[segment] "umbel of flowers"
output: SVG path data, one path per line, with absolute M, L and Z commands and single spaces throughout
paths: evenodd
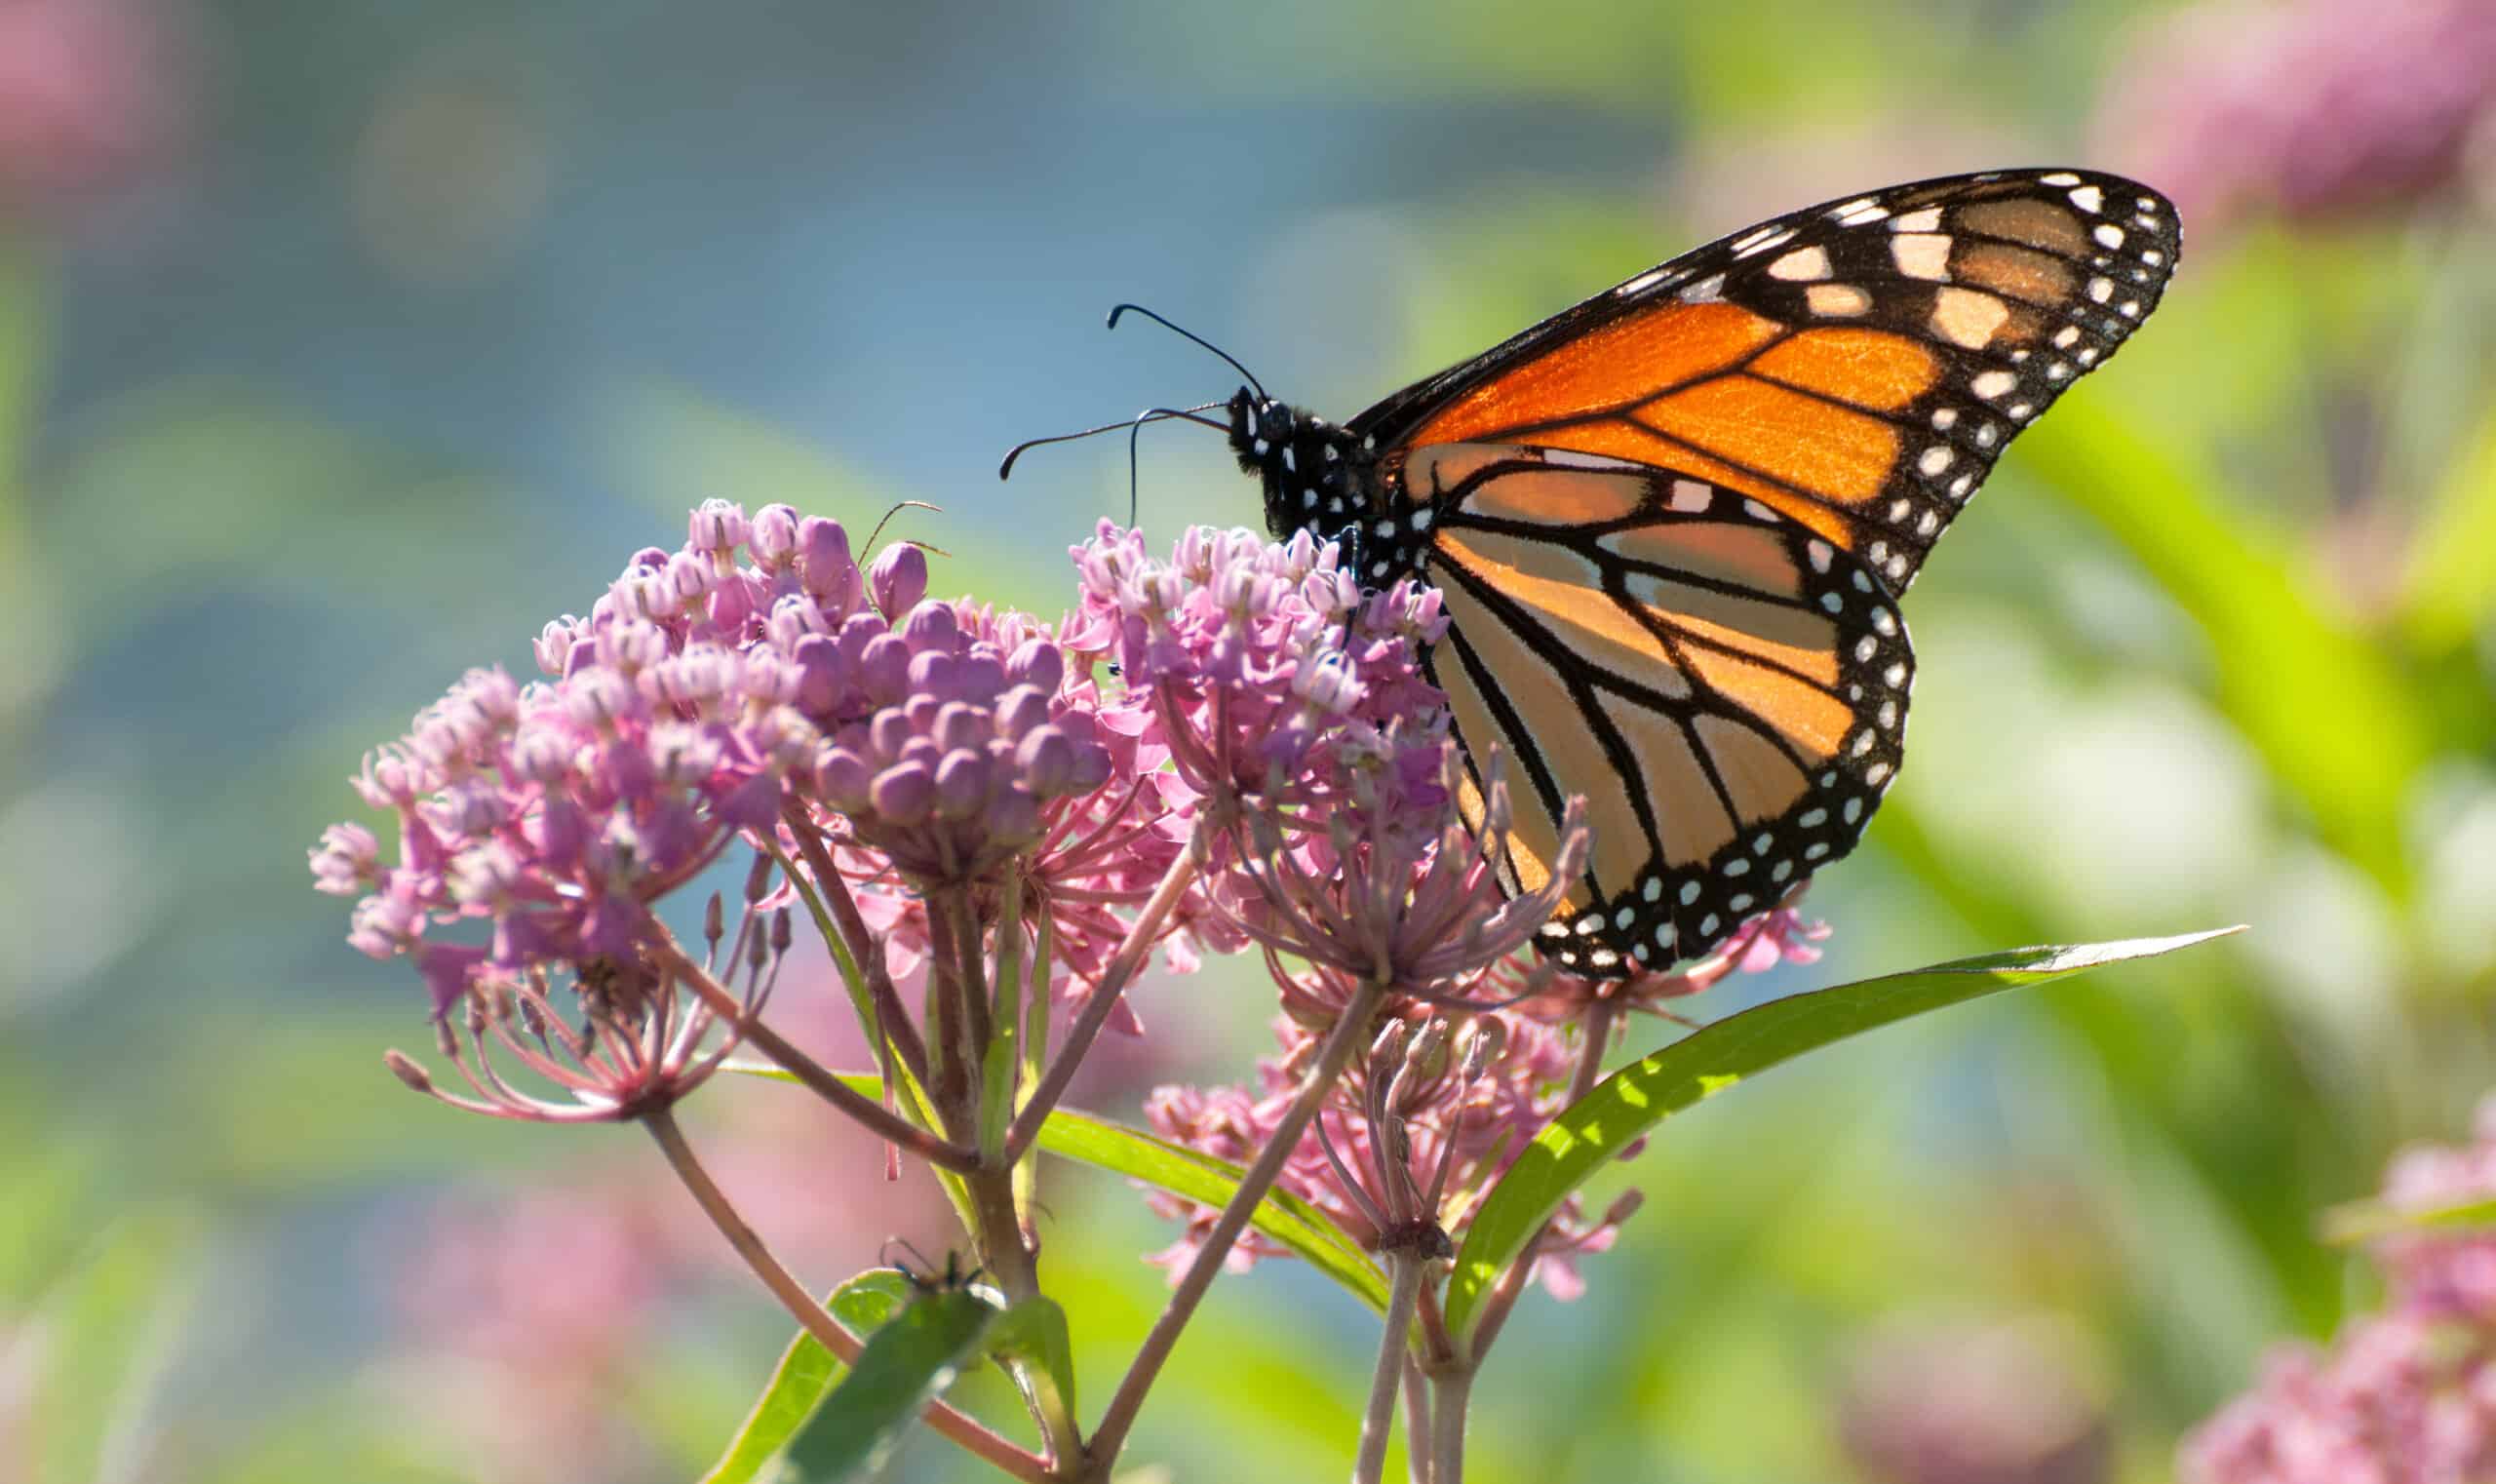
M 1077 584 L 1062 622 L 929 596 L 925 554 L 897 542 L 861 566 L 839 523 L 713 500 L 694 511 L 682 548 L 638 552 L 585 615 L 556 618 L 535 639 L 536 680 L 474 670 L 366 762 L 354 787 L 388 826 L 335 825 L 310 853 L 316 886 L 355 901 L 349 942 L 373 957 L 407 961 L 425 985 L 442 1072 L 394 1050 L 397 1076 L 452 1106 L 510 1118 L 640 1124 L 756 1276 L 833 1352 L 855 1361 L 863 1346 L 786 1269 L 712 1180 L 672 1113 L 739 1052 L 760 1059 L 949 1180 L 970 1247 L 1006 1306 L 1045 1295 L 1034 1228 L 1035 1141 L 1103 1030 L 1141 1031 L 1124 995 L 1156 948 L 1181 971 L 1209 952 L 1256 954 L 1274 985 L 1278 1051 L 1238 1087 L 1158 1090 L 1147 1113 L 1161 1135 L 1245 1167 L 1220 1208 L 1156 1190 L 1153 1205 L 1181 1223 L 1168 1307 L 1091 1427 L 1015 1353 L 1035 1444 L 1020 1442 L 938 1399 L 923 1414 L 940 1432 L 1025 1480 L 1105 1481 L 1161 1364 L 1217 1273 L 1287 1250 L 1250 1228 L 1275 1187 L 1309 1202 L 1384 1262 L 1393 1290 L 1356 1478 L 1377 1479 L 1399 1391 L 1440 1484 L 1460 1481 L 1465 1386 L 1531 1275 L 1563 1298 L 1580 1291 L 1577 1258 L 1607 1247 L 1635 1195 L 1596 1215 L 1566 1201 L 1509 1268 L 1461 1344 L 1440 1320 L 1436 1293 L 1465 1223 L 1539 1129 L 1592 1085 L 1628 1011 L 1658 1012 L 1729 972 L 1813 957 L 1812 930 L 1785 909 L 1756 918 L 1717 959 L 1619 984 L 1570 979 L 1520 957 L 1585 857 L 1588 830 L 1573 805 L 1546 887 L 1505 899 L 1493 879 L 1508 823 L 1502 761 L 1482 759 L 1489 817 L 1469 831 L 1456 813 L 1458 756 L 1422 655 L 1446 629 L 1434 591 L 1408 583 L 1364 592 L 1325 543 L 1195 528 L 1162 558 L 1110 524 L 1072 552 Z M 836 1075 L 770 1027 L 785 964 L 800 926 L 821 937 L 876 1061 L 871 1075 Z
M 2283 1345 L 2268 1358 L 2257 1386 L 2219 1413 L 2186 1441 L 2179 1472 L 2188 1484 L 2458 1484 L 2496 1477 L 2496 1234 L 2482 1222 L 2439 1226 L 2437 1216 L 2496 1201 L 2496 1097 L 2480 1105 L 2473 1142 L 2463 1147 L 2421 1147 L 2402 1153 L 2390 1167 L 2376 1219 L 2389 1230 L 2367 1245 L 2388 1288 L 2383 1308 L 2350 1322 L 2328 1347 Z

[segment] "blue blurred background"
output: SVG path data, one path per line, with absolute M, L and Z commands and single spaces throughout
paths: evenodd
M 1650 1198 L 1578 1305 L 1529 1298 L 1479 1392 L 1478 1479 L 2091 1484 L 2166 1478 L 2175 1435 L 2244 1382 L 2269 1338 L 2328 1332 L 2367 1280 L 2316 1236 L 2317 1208 L 2362 1194 L 2401 1140 L 2459 1135 L 2496 1057 L 2496 41 L 2478 0 L 2174 8 L 2008 0 L 1190 5 L 381 4 L 0 0 L 0 1479 L 658 1482 L 700 1472 L 786 1334 L 628 1133 L 487 1126 L 405 1094 L 377 1052 L 428 1038 L 414 982 L 356 957 L 300 865 L 360 756 L 472 663 L 527 667 L 527 640 L 713 495 L 838 515 L 856 530 L 911 498 L 894 528 L 946 549 L 936 585 L 1056 613 L 1072 593 L 1063 549 L 1128 499 L 1116 440 L 1042 451 L 998 485 L 1005 445 L 1234 385 L 1218 362 L 1148 326 L 1104 333 L 1102 310 L 1136 298 L 1220 341 L 1283 395 L 1340 414 L 1685 247 L 1823 196 L 1961 169 L 2065 162 L 2135 172 L 2183 203 L 2186 265 L 2156 322 L 2014 449 L 1906 605 L 1922 654 L 1912 760 L 1863 852 L 1814 891 L 1832 952 L 1772 992 L 2003 946 L 2252 923 L 2234 943 L 1891 1032 L 1708 1104 L 1619 1175 Z M 1339 1471 L 1349 1450 L 1371 1317 L 1280 1263 L 1222 1286 L 1145 1417 L 1136 1478 L 1258 1480 Z M 873 1148 L 824 1131 L 778 1088 L 718 1087 L 689 1115 L 759 1224 L 820 1284 L 854 1270 L 894 1231 L 945 1242 L 924 1190 L 877 1185 Z M 1084 1386 L 1103 1396 L 1160 1301 L 1162 1229 L 1127 1189 L 1056 1170 L 1046 1264 L 1075 1318 Z M 1082 1101 L 1127 1113 L 1155 1079 L 1234 1079 L 1267 1044 L 1261 981 L 1222 967 L 1140 993 L 1150 1037 L 1112 1056 Z M 1214 438 L 1173 427 L 1145 441 L 1143 525 L 1255 522 L 1255 494 Z M 924 1437 L 895 1466 L 913 1480 L 977 1476 Z

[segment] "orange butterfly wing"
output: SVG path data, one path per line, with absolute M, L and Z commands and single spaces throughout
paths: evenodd
M 1763 501 L 1869 564 L 1892 593 L 1903 592 L 1928 552 L 2018 430 L 2115 350 L 2156 304 L 2176 261 L 2178 235 L 2173 208 L 2155 192 L 2120 177 L 2071 171 L 1970 176 L 1904 186 L 1811 208 L 1724 240 L 1635 278 L 1460 367 L 1386 400 L 1349 424 L 1392 458 L 1404 453 L 1408 498 L 1428 499 L 1428 485 L 1410 476 L 1412 452 L 1428 445 L 1501 443 L 1566 450 L 1678 471 Z
M 1495 745 L 1516 763 L 1510 775 L 1515 829 L 1503 870 L 1511 892 L 1546 881 L 1566 799 L 1585 795 L 1595 834 L 1590 863 L 1543 945 L 1575 969 L 1606 975 L 1698 955 L 1852 843 L 1899 763 L 1912 657 L 1893 605 L 1866 566 L 1772 507 L 1736 490 L 1665 472 L 1587 469 L 1515 447 L 1447 446 L 1422 450 L 1423 467 L 1446 488 L 1428 566 L 1454 625 L 1431 660 L 1469 760 Z M 1463 801 L 1478 827 L 1482 783 Z
M 1504 869 L 1511 891 L 1546 880 L 1566 799 L 1584 794 L 1596 834 L 1591 863 L 1543 945 L 1574 971 L 1609 976 L 1702 955 L 1810 874 L 1851 851 L 1898 766 L 1914 658 L 1894 601 L 2015 433 L 2122 343 L 2155 305 L 2175 265 L 2179 237 L 2171 205 L 2119 176 L 2062 171 L 1988 174 L 1906 185 L 1804 210 L 1713 244 L 1637 277 L 1368 410 L 1349 423 L 1386 474 L 1380 532 L 1428 524 L 1423 568 L 1442 591 L 1454 626 L 1432 664 L 1476 774 L 1466 804 L 1478 825 L 1486 748 L 1508 755 L 1516 826 Z

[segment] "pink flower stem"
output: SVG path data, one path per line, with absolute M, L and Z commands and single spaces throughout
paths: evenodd
M 1411 1484 L 1433 1484 L 1431 1408 L 1426 1379 L 1419 1363 L 1407 1354 L 1402 1365 L 1409 1478 Z
M 657 950 L 668 965 L 716 1013 L 735 1027 L 740 1037 L 762 1052 L 816 1094 L 882 1138 L 943 1168 L 965 1172 L 978 1167 L 976 1151 L 946 1141 L 907 1120 L 855 1090 L 750 1013 L 749 1008 L 668 939 Z
M 1357 1050 L 1367 1045 L 1374 1013 L 1385 996 L 1384 986 L 1363 980 L 1327 1036 L 1295 1096 L 1208 1233 L 1136 1356 L 1105 1413 L 1090 1449 L 1090 1479 L 1105 1479 L 1163 1363 L 1261 1201 L 1272 1187 L 1307 1126 Z
M 662 1151 L 672 1168 L 725 1239 L 761 1281 L 809 1334 L 845 1364 L 856 1363 L 864 1344 L 840 1325 L 784 1267 L 738 1213 L 699 1161 L 669 1110 L 662 1108 L 645 1113 L 641 1119 Z M 1027 1484 L 1045 1484 L 1051 1475 L 1042 1461 L 942 1400 L 930 1401 L 921 1416 L 935 1429 L 979 1458 Z
M 1537 1252 L 1551 1230 L 1548 1223 L 1522 1249 L 1484 1301 L 1474 1328 L 1466 1365 L 1478 1368 L 1522 1293 L 1533 1268 Z M 1615 999 L 1596 999 L 1587 1009 L 1582 1025 L 1584 1036 L 1564 1106 L 1571 1106 L 1586 1097 L 1601 1080 L 1602 1067 L 1619 1009 Z
M 1380 1352 L 1364 1416 L 1352 1480 L 1354 1484 L 1383 1484 L 1387 1448 L 1418 1297 L 1423 1281 L 1425 1263 L 1417 1252 L 1398 1249 L 1387 1254 L 1390 1278 L 1389 1300 Z M 1408 1440 L 1408 1447 L 1418 1450 L 1424 1442 L 1417 1436 Z
M 1469 1369 L 1448 1371 L 1436 1376 L 1432 1405 L 1429 1478 L 1432 1484 L 1462 1484 L 1464 1440 L 1473 1372 Z
M 817 827 L 794 804 L 784 817 L 798 849 L 813 877 L 815 888 L 838 928 L 838 938 L 828 941 L 837 954 L 845 947 L 852 963 L 863 971 L 876 1009 L 879 1040 L 890 1046 L 922 1086 L 929 1075 L 926 1050 L 901 1005 L 878 940 L 869 930 L 847 887 L 846 880 L 831 857 Z
M 1114 1009 L 1128 984 L 1142 968 L 1166 920 L 1194 878 L 1196 867 L 1192 848 L 1181 852 L 1141 910 L 1122 943 L 1103 970 L 1057 1053 L 1010 1128 L 1004 1147 L 1004 1162 L 1010 1167 L 1032 1146 L 1049 1113 L 1055 1108 L 1083 1058 Z

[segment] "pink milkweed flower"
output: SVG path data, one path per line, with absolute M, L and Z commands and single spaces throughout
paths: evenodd
M 2186 1438 L 2178 1472 L 2190 1484 L 2429 1484 L 2496 1476 L 2496 1238 L 2482 1229 L 2427 1227 L 2395 1231 L 2369 1245 L 2388 1281 L 2385 1308 L 2351 1321 L 2327 1347 L 2290 1345 L 2274 1351 L 2255 1386 Z M 2405 1150 L 2393 1163 L 2381 1201 L 2394 1212 L 2418 1213 L 2496 1197 L 2496 1097 L 2481 1104 L 2472 1145 Z
M 1566 1033 L 1503 1010 L 1456 1017 L 1388 1015 L 1367 1057 L 1355 1061 L 1286 1163 L 1277 1186 L 1314 1203 L 1372 1249 L 1398 1246 L 1428 1255 L 1462 1238 L 1482 1196 L 1563 1104 L 1579 1052 Z M 1254 1087 L 1160 1087 L 1147 1097 L 1146 1117 L 1158 1134 L 1217 1157 L 1244 1163 L 1268 1143 L 1321 1036 L 1288 1016 L 1276 1022 L 1283 1054 L 1261 1062 Z M 1563 1206 L 1537 1251 L 1533 1277 L 1558 1298 L 1573 1298 L 1582 1291 L 1575 1259 L 1606 1248 L 1638 1202 L 1633 1192 L 1591 1221 L 1576 1196 Z M 1178 1241 L 1150 1260 L 1178 1275 L 1190 1263 L 1218 1213 L 1162 1192 L 1148 1191 L 1148 1205 L 1187 1226 Z M 1227 1259 L 1235 1271 L 1289 1250 L 1251 1230 Z
M 1623 979 L 1592 979 L 1565 973 L 1548 964 L 1505 964 L 1491 980 L 1493 994 L 1515 1000 L 1519 1011 L 1541 1020 L 1563 1023 L 1579 1021 L 1596 1004 L 1608 1004 L 1678 1019 L 1668 1004 L 1700 994 L 1734 973 L 1762 974 L 1783 963 L 1808 964 L 1818 961 L 1831 926 L 1804 918 L 1795 907 L 1808 880 L 1787 893 L 1781 904 L 1749 918 L 1710 957 L 1669 971 L 1644 971 Z
M 793 939 L 788 909 L 762 910 L 771 860 L 760 855 L 748 884 L 747 907 L 722 957 L 722 917 L 715 895 L 706 926 L 710 955 L 700 967 L 658 959 L 600 960 L 584 965 L 563 986 L 541 965 L 508 976 L 483 974 L 469 979 L 456 1011 L 439 1025 L 439 1048 L 475 1096 L 448 1092 L 419 1063 L 396 1050 L 385 1053 L 385 1065 L 410 1088 L 466 1111 L 526 1121 L 568 1123 L 630 1120 L 673 1105 L 708 1080 L 737 1044 L 739 1023 L 760 1013 Z M 730 987 L 742 982 L 741 1013 L 734 1021 L 681 983 L 687 973 L 716 974 Z M 498 1054 L 564 1095 L 552 1098 L 526 1089 L 495 1067 Z
M 1228 801 L 1254 799 L 1270 805 L 1336 798 L 1347 776 L 1386 749 L 1383 736 L 1392 722 L 1437 712 L 1444 701 L 1421 674 L 1421 649 L 1446 632 L 1436 592 L 1410 582 L 1371 595 L 1339 566 L 1338 548 L 1302 532 L 1279 544 L 1249 531 L 1192 527 L 1180 537 L 1167 563 L 1146 556 L 1141 535 L 1103 522 L 1094 540 L 1072 549 L 1081 583 L 1078 606 L 1065 628 L 1068 646 L 1118 665 L 1126 699 L 1106 721 L 1168 758 L 1190 790 Z
M 2156 20 L 2113 75 L 2119 82 L 2100 105 L 2098 131 L 2111 157 L 2174 198 L 2186 219 L 2218 222 L 2263 207 L 2303 218 L 2394 206 L 2448 184 L 2496 122 L 2496 10 L 2478 0 L 2292 0 L 2270 4 L 2215 0 Z
M 1273 953 L 1306 960 L 1317 975 L 1384 985 L 1394 995 L 1462 998 L 1489 970 L 1525 947 L 1574 885 L 1588 845 L 1582 801 L 1573 799 L 1562 820 L 1562 842 L 1542 886 L 1502 901 L 1496 889 L 1496 862 L 1506 853 L 1511 815 L 1499 759 L 1493 759 L 1485 814 L 1478 835 L 1461 819 L 1456 803 L 1462 765 L 1453 746 L 1432 735 L 1409 750 L 1409 762 L 1353 775 L 1347 803 L 1327 814 L 1322 831 L 1262 812 L 1247 819 L 1245 843 L 1221 876 L 1229 888 L 1216 904 L 1244 935 Z M 1286 1008 L 1292 1008 L 1291 990 L 1303 977 L 1286 976 Z

